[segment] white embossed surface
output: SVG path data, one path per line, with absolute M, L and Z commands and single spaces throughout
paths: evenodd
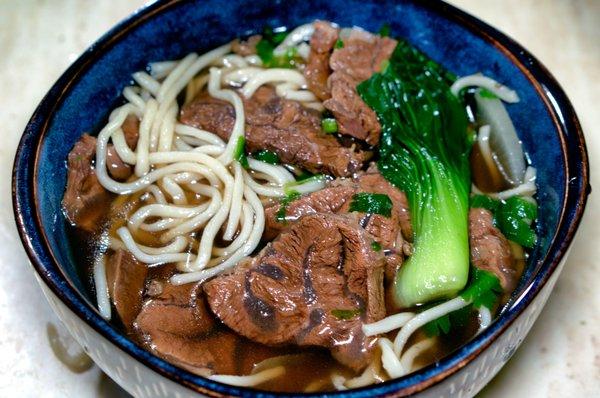
M 35 106 L 49 87 L 79 53 L 115 23 L 146 2 L 139 0 L 116 1 L 60 0 L 44 1 L 22 0 L 1 0 L 0 5 L 0 120 L 3 144 L 0 148 L 0 262 L 3 268 L 0 277 L 0 396 L 37 397 L 117 397 L 124 393 L 95 367 L 82 374 L 73 374 L 54 358 L 45 338 L 46 323 L 57 321 L 30 271 L 13 224 L 9 182 L 14 151 L 22 130 Z M 566 266 L 546 307 L 524 343 L 507 365 L 482 393 L 487 397 L 578 397 L 599 396 L 600 380 L 600 265 L 599 226 L 594 222 L 600 210 L 600 204 L 592 194 L 587 214 Z M 532 52 L 554 73 L 575 105 L 586 133 L 592 168 L 592 185 L 597 187 L 596 153 L 600 152 L 600 120 L 597 97 L 600 74 L 600 1 L 452 0 L 457 4 L 511 35 Z

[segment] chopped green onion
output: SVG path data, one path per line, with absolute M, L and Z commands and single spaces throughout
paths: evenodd
M 371 246 L 372 250 L 377 252 L 381 251 L 382 247 L 381 244 L 375 241 L 374 240 L 371 244 Z
M 264 150 L 255 151 L 252 155 L 255 159 L 263 162 L 271 164 L 276 165 L 280 163 L 280 160 L 277 154 L 271 151 L 262 149 Z
M 531 224 L 537 217 L 537 208 L 535 204 L 517 196 L 513 196 L 505 201 L 498 210 L 495 217 L 497 225 L 507 238 L 527 248 L 532 248 L 535 244 L 537 240 L 537 236 Z
M 391 28 L 389 24 L 388 23 L 384 23 L 379 30 L 378 34 L 382 37 L 390 36 L 391 30 Z
M 284 31 L 274 33 L 271 28 L 265 28 L 263 32 L 263 38 L 257 43 L 256 48 L 257 54 L 260 58 L 264 67 L 271 68 L 294 68 L 297 63 L 298 59 L 297 49 L 294 47 L 289 48 L 283 55 L 277 56 L 274 53 L 275 48 L 282 42 L 288 34 L 288 32 Z
M 234 152 L 234 159 L 238 161 L 243 168 L 249 168 L 249 166 L 245 150 L 245 138 L 242 136 L 240 136 L 236 144 Z
M 498 99 L 498 96 L 492 92 L 484 88 L 481 88 L 479 91 L 479 95 L 484 98 L 493 99 Z
M 290 190 L 285 197 L 280 200 L 280 206 L 276 214 L 276 221 L 282 223 L 287 224 L 286 216 L 287 210 L 287 206 L 292 202 L 297 199 L 301 196 L 299 192 L 292 190 Z
M 375 214 L 379 214 L 389 218 L 391 215 L 391 211 L 394 205 L 388 195 L 384 194 L 361 192 L 353 195 L 349 210 L 351 212 L 358 212 Z
M 350 320 L 361 314 L 362 310 L 360 309 L 335 309 L 331 311 L 331 314 L 335 317 L 340 320 Z
M 337 39 L 337 40 L 334 45 L 335 50 L 336 49 L 340 49 L 344 47 L 344 43 L 341 39 Z
M 286 196 L 295 191 L 302 193 L 312 192 L 314 189 L 308 191 L 304 191 L 301 187 L 306 187 L 310 184 L 314 182 L 324 182 L 325 178 L 324 174 L 315 174 L 307 178 L 301 179 L 303 180 L 298 179 L 295 181 L 288 182 L 284 184 L 283 188 Z M 321 189 L 322 188 L 316 188 Z
M 336 133 L 338 130 L 338 126 L 337 121 L 333 118 L 326 118 L 322 120 L 321 125 L 324 132 L 329 134 Z
M 537 208 L 535 204 L 518 196 L 511 197 L 504 201 L 495 200 L 485 195 L 476 195 L 471 198 L 470 208 L 484 208 L 492 212 L 494 216 L 494 223 L 508 239 L 521 245 L 528 248 L 532 248 L 538 239 L 535 231 L 531 226 L 532 222 L 537 218 Z
M 488 210 L 495 214 L 500 204 L 500 202 L 485 195 L 475 195 L 470 198 L 470 208 L 483 208 Z

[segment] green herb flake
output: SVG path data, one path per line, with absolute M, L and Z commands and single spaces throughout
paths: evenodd
M 484 88 L 482 88 L 479 90 L 479 94 L 482 98 L 491 99 L 498 99 L 498 96 L 492 92 Z
M 278 44 L 282 42 L 288 34 L 288 31 L 273 32 L 273 29 L 267 27 L 263 30 L 262 39 L 257 43 L 256 48 L 257 54 L 260 58 L 264 67 L 269 68 L 294 68 L 300 60 L 295 47 L 290 48 L 282 55 L 275 55 L 274 51 Z
M 429 337 L 439 336 L 443 334 L 447 335 L 453 330 L 457 330 L 467 326 L 473 309 L 473 305 L 469 305 L 458 310 L 452 312 L 434 320 L 429 322 L 422 327 L 425 334 Z
M 495 221 L 498 227 L 507 238 L 527 248 L 532 248 L 537 243 L 537 236 L 535 231 L 530 224 L 537 218 L 537 206 L 533 203 L 517 196 L 513 196 L 505 201 L 495 214 Z
M 248 161 L 245 150 L 245 138 L 242 136 L 240 136 L 236 144 L 234 152 L 234 159 L 238 161 L 243 168 L 248 169 L 249 167 Z
M 334 45 L 335 50 L 336 49 L 340 49 L 344 47 L 344 43 L 341 39 L 337 39 Z
M 518 196 L 514 196 L 509 198 L 504 201 L 495 200 L 485 195 L 476 195 L 471 198 L 470 208 L 484 208 L 492 212 L 494 216 L 494 223 L 498 228 L 508 239 L 521 245 L 527 248 L 532 248 L 537 241 L 537 235 L 532 225 L 533 221 L 537 218 L 537 208 L 536 204 Z
M 381 244 L 375 241 L 374 240 L 371 244 L 371 246 L 372 250 L 377 252 L 381 251 L 382 247 Z
M 391 33 L 391 28 L 389 24 L 388 23 L 384 23 L 379 30 L 378 34 L 382 37 L 389 37 Z
M 330 134 L 335 133 L 338 131 L 338 125 L 336 119 L 332 118 L 326 118 L 322 119 L 321 124 L 322 130 L 326 133 Z
M 471 302 L 474 307 L 477 308 L 484 306 L 490 309 L 493 308 L 503 290 L 501 286 L 500 281 L 496 275 L 491 272 L 473 267 L 471 269 L 470 282 L 460 295 L 465 300 Z
M 280 164 L 280 160 L 277 154 L 271 151 L 262 149 L 264 150 L 255 151 L 252 155 L 255 159 L 263 162 L 271 164 L 276 165 Z
M 358 212 L 375 214 L 379 214 L 389 218 L 393 207 L 393 204 L 389 196 L 385 194 L 361 192 L 353 195 L 349 210 L 351 212 Z
M 296 182 L 299 182 L 307 180 L 315 176 L 315 174 L 305 170 L 304 170 L 297 176 L 296 177 Z
M 286 215 L 287 217 L 287 206 L 292 202 L 300 197 L 302 195 L 298 191 L 290 190 L 285 197 L 280 200 L 280 205 L 275 217 L 277 222 L 287 224 Z
M 501 204 L 498 200 L 493 199 L 488 196 L 484 195 L 475 195 L 470 198 L 470 208 L 483 208 L 495 213 Z
M 387 59 L 385 59 L 381 62 L 380 69 L 383 72 L 381 73 L 385 73 L 385 72 L 389 66 L 390 65 L 390 61 Z
M 334 309 L 330 312 L 334 317 L 340 320 L 350 320 L 354 318 L 362 313 L 362 309 Z

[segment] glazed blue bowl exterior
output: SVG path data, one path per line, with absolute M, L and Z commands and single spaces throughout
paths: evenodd
M 562 90 L 545 68 L 518 44 L 482 22 L 442 2 L 356 0 L 246 1 L 191 0 L 155 3 L 139 11 L 115 27 L 84 53 L 53 86 L 35 112 L 23 135 L 14 164 L 13 191 L 15 215 L 20 234 L 42 287 L 52 306 L 73 334 L 105 372 L 133 395 L 159 397 L 196 395 L 278 395 L 224 385 L 197 376 L 164 361 L 135 344 L 99 316 L 79 274 L 72 254 L 76 249 L 68 239 L 60 205 L 66 181 L 65 157 L 84 131 L 96 131 L 105 122 L 110 110 L 122 102 L 120 92 L 131 80 L 131 74 L 146 67 L 148 62 L 181 58 L 189 52 L 203 52 L 241 35 L 259 31 L 265 26 L 295 26 L 317 19 L 331 20 L 342 26 L 357 25 L 374 32 L 387 22 L 394 36 L 405 38 L 454 73 L 464 75 L 481 72 L 507 84 L 518 92 L 522 102 L 507 107 L 531 161 L 538 171 L 539 242 L 531 254 L 523 279 L 508 306 L 489 328 L 448 357 L 411 375 L 373 386 L 329 395 L 364 397 L 377 395 L 472 396 L 484 386 L 508 360 L 522 341 L 542 308 L 558 276 L 567 251 L 582 216 L 588 191 L 588 165 L 584 139 L 574 111 Z

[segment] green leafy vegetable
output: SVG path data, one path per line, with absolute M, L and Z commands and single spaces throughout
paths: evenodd
M 537 217 L 537 205 L 518 196 L 514 196 L 504 201 L 496 200 L 484 195 L 476 195 L 471 198 L 471 208 L 484 208 L 492 212 L 494 216 L 494 223 L 508 239 L 528 248 L 532 248 L 537 241 L 537 235 L 535 231 L 532 227 L 532 223 Z
M 499 296 L 503 291 L 497 276 L 488 271 L 472 267 L 470 282 L 467 287 L 460 295 L 463 299 L 471 303 L 476 308 L 483 306 L 491 309 L 496 303 Z
M 287 206 L 292 202 L 300 197 L 301 195 L 299 192 L 291 190 L 285 197 L 280 200 L 280 206 L 276 214 L 276 221 L 282 223 L 287 224 L 286 216 L 287 210 Z
M 436 336 L 449 333 L 451 329 L 458 329 L 467 325 L 470 315 L 474 308 L 479 308 L 484 306 L 491 310 L 495 307 L 503 290 L 502 290 L 499 279 L 492 273 L 487 271 L 472 267 L 470 278 L 468 285 L 460 294 L 463 299 L 470 303 L 469 305 L 445 315 L 430 322 L 423 326 L 425 333 L 430 337 Z
M 336 49 L 340 49 L 344 47 L 344 43 L 341 39 L 337 39 L 334 45 L 335 50 Z
M 357 89 L 364 101 L 376 112 L 383 130 L 380 142 L 378 167 L 382 175 L 391 183 L 407 194 L 414 231 L 414 253 L 398 271 L 394 286 L 394 294 L 397 304 L 405 307 L 454 296 L 466 285 L 469 272 L 469 252 L 467 228 L 468 206 L 470 183 L 469 156 L 471 148 L 467 133 L 467 116 L 463 105 L 450 91 L 451 75 L 433 61 L 404 41 L 399 41 L 386 69 L 358 85 Z
M 429 337 L 439 336 L 443 334 L 449 334 L 452 329 L 457 330 L 466 327 L 473 309 L 472 305 L 469 305 L 458 310 L 445 315 L 427 323 L 423 327 L 425 334 Z
M 351 201 L 349 209 L 350 212 L 358 212 L 375 214 L 379 214 L 389 218 L 391 215 L 391 211 L 394 205 L 388 195 L 384 194 L 360 192 L 361 193 L 354 194 Z
M 323 118 L 321 122 L 322 130 L 326 133 L 330 134 L 332 133 L 336 133 L 338 130 L 338 125 L 336 119 L 332 118 Z
M 534 230 L 531 226 L 533 220 L 537 219 L 537 206 L 533 203 L 517 196 L 513 196 L 505 201 L 499 208 L 496 213 L 495 219 L 498 227 L 507 238 L 527 248 L 532 248 L 535 244 L 537 240 L 537 236 Z
M 236 144 L 234 152 L 234 159 L 238 161 L 241 165 L 243 167 L 247 169 L 249 166 L 245 150 L 245 138 L 242 136 L 240 136 Z
M 296 176 L 296 182 L 299 182 L 307 180 L 315 176 L 315 174 L 305 170 L 303 170 L 300 174 Z
M 372 251 L 373 250 L 377 252 L 381 251 L 382 247 L 381 244 L 375 241 L 374 240 L 371 244 Z
M 275 55 L 274 50 L 285 38 L 289 32 L 282 31 L 280 32 L 275 32 L 270 28 L 265 28 L 263 32 L 262 39 L 257 43 L 256 48 L 257 54 L 261 59 L 264 67 L 271 68 L 294 68 L 300 59 L 298 55 L 295 47 L 288 49 L 284 55 Z
M 276 165 L 280 163 L 280 160 L 277 154 L 271 151 L 262 149 L 253 153 L 252 156 L 257 160 L 271 164 Z
M 473 195 L 470 200 L 470 208 L 483 208 L 495 213 L 501 203 L 497 200 L 493 199 L 488 196 L 484 195 Z
M 383 37 L 388 36 L 390 36 L 391 30 L 390 24 L 386 23 L 384 24 L 383 24 L 379 30 L 378 34 Z
M 331 314 L 335 317 L 340 320 L 350 320 L 354 318 L 362 313 L 362 309 L 332 309 Z
M 299 186 L 313 181 L 317 181 L 322 180 L 326 178 L 323 174 L 314 174 L 302 179 L 297 178 L 296 181 L 288 182 L 284 184 L 283 188 L 286 195 L 289 195 L 295 192 L 295 188 Z

